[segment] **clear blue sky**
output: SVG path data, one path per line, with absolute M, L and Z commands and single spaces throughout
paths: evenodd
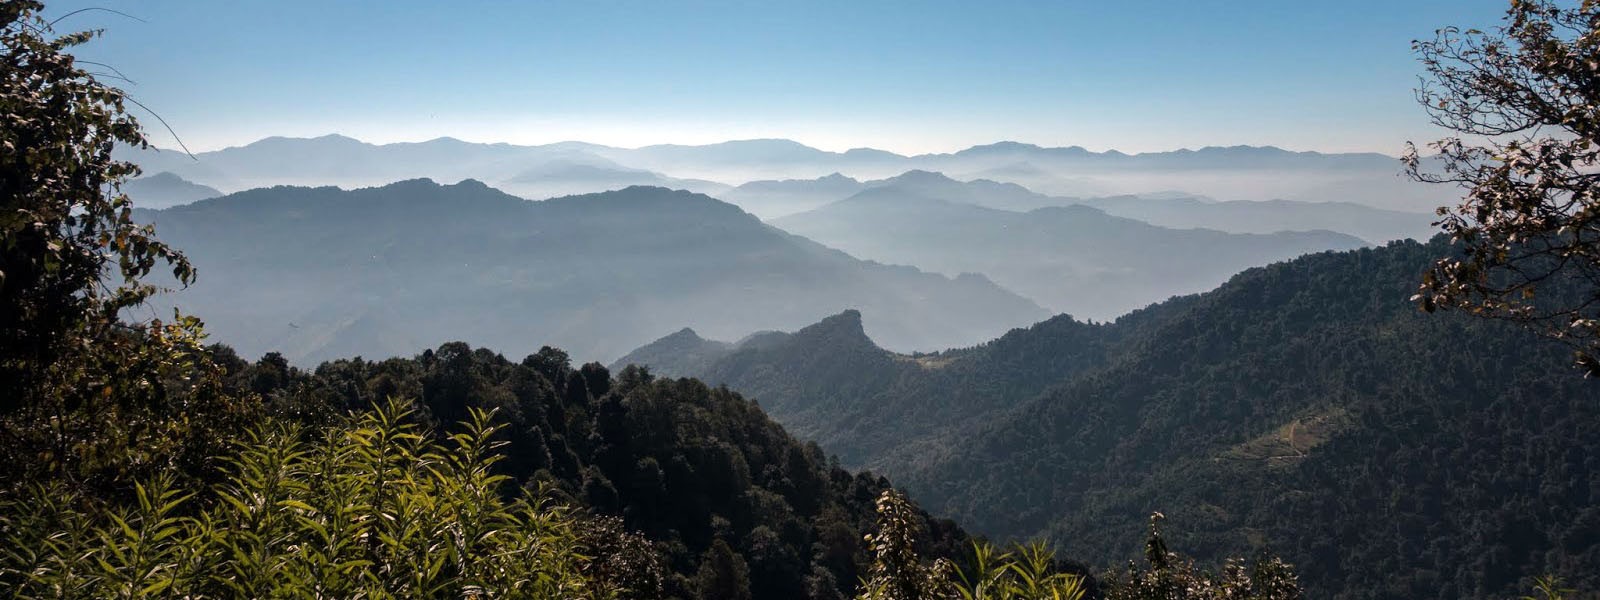
M 1499 23 L 1505 0 L 1174 1 L 910 2 L 379 2 L 76 0 L 48 5 L 50 16 L 88 5 L 132 12 L 146 23 L 97 12 L 73 17 L 58 27 L 106 27 L 107 35 L 79 54 L 115 66 L 136 81 L 135 97 L 163 114 L 196 150 L 236 145 L 269 135 L 309 136 L 336 132 L 378 143 L 454 136 L 465 140 L 541 143 L 572 139 L 627 146 L 784 136 L 829 150 L 869 146 L 904 152 L 944 151 L 999 140 L 1139 151 L 1232 144 L 1277 145 L 1294 149 L 1398 153 L 1404 141 L 1436 138 L 1411 96 L 1419 70 L 1409 43 L 1443 25 L 1489 27 Z

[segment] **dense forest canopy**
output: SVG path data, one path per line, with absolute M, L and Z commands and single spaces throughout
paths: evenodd
M 1102 325 L 1059 317 L 972 348 L 925 355 L 899 355 L 874 347 L 851 312 L 791 334 L 766 334 L 717 350 L 716 357 L 667 367 L 745 392 L 793 430 L 838 450 L 848 465 L 869 466 L 905 483 L 914 498 L 980 532 L 1003 537 L 1045 535 L 1074 556 L 1102 564 L 1137 550 L 1125 533 L 1158 509 L 1177 527 L 1171 538 L 1204 560 L 1268 549 L 1296 565 L 1311 594 L 1362 599 L 1508 595 L 1527 588 L 1533 576 L 1552 571 L 1588 588 L 1600 544 L 1592 490 L 1600 391 L 1560 363 L 1561 347 L 1506 325 L 1417 312 L 1406 296 L 1431 259 L 1450 249 L 1444 240 L 1396 243 L 1383 248 L 1315 255 L 1243 273 L 1213 292 L 1163 303 Z

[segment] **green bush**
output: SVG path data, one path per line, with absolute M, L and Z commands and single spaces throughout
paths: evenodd
M 1280 559 L 1263 557 L 1249 562 L 1236 558 L 1228 558 L 1221 573 L 1215 574 L 1198 570 L 1193 561 L 1169 550 L 1160 532 L 1159 523 L 1164 517 L 1160 512 L 1150 517 L 1150 531 L 1145 551 L 1148 568 L 1140 568 L 1130 563 L 1125 570 L 1106 577 L 1106 600 L 1300 600 L 1302 591 L 1292 567 Z
M 862 584 L 861 600 L 1080 600 L 1087 591 L 1084 578 L 1075 574 L 1056 571 L 1053 550 L 1041 543 L 1019 545 L 1003 552 L 984 542 L 974 542 L 970 568 L 965 570 L 945 558 L 924 565 L 914 548 L 919 534 L 915 509 L 903 495 L 888 489 L 877 499 L 878 531 L 866 537 L 874 559 Z
M 473 411 L 460 432 L 440 441 L 423 436 L 406 403 L 393 402 L 317 432 L 279 421 L 262 424 L 229 458 L 224 481 L 201 494 L 181 492 L 166 475 L 138 485 L 133 503 L 105 503 L 58 488 L 39 486 L 0 501 L 0 596 L 26 598 L 290 598 L 482 597 L 487 598 L 604 598 L 652 591 L 627 588 L 622 582 L 659 582 L 658 567 L 647 552 L 630 557 L 590 556 L 585 517 L 526 497 L 507 501 L 502 489 L 506 477 L 492 473 L 499 445 L 490 412 Z

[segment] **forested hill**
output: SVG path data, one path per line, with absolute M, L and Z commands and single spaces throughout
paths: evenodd
M 408 359 L 332 361 L 310 372 L 291 367 L 277 354 L 249 364 L 225 347 L 217 351 L 231 387 L 243 394 L 260 394 L 270 412 L 312 424 L 389 397 L 415 398 L 425 418 L 443 428 L 469 417 L 468 408 L 492 409 L 507 426 L 501 471 L 525 488 L 544 486 L 562 503 L 621 518 L 621 529 L 641 534 L 652 543 L 646 552 L 661 557 L 660 589 L 662 598 L 839 598 L 851 595 L 870 560 L 862 535 L 874 530 L 874 501 L 890 483 L 869 473 L 850 473 L 829 459 L 817 445 L 799 443 L 750 402 L 725 389 L 713 389 L 696 381 L 652 378 L 632 368 L 614 376 L 597 363 L 573 367 L 564 351 L 545 348 L 517 362 L 457 341 Z M 919 513 L 923 556 L 961 557 L 969 541 L 953 523 Z M 640 565 L 620 565 L 638 578 Z M 629 582 L 648 591 L 651 581 Z
M 1319 254 L 1242 273 L 1215 291 L 1158 305 L 1109 325 L 1091 326 L 1056 318 L 974 349 L 918 357 L 861 353 L 855 368 L 821 359 L 779 367 L 797 355 L 828 355 L 821 346 L 780 355 L 740 350 L 716 362 L 702 374 L 742 390 L 802 433 L 814 425 L 805 407 L 827 407 L 866 421 L 881 406 L 905 419 L 903 427 L 890 417 L 822 443 L 856 451 L 853 462 L 881 467 L 936 513 L 957 518 L 978 532 L 1009 537 L 1047 533 L 1071 555 L 1097 562 L 1116 561 L 1137 549 L 1116 534 L 1138 525 L 1155 509 L 1166 512 L 1176 531 L 1173 542 L 1207 559 L 1265 548 L 1296 564 L 1313 597 L 1368 598 L 1508 597 L 1526 588 L 1531 576 L 1557 572 L 1583 590 L 1600 586 L 1594 567 L 1600 557 L 1600 388 L 1568 368 L 1565 349 L 1507 325 L 1448 314 L 1425 315 L 1407 301 L 1427 263 L 1449 250 L 1443 243 L 1398 242 L 1382 248 Z M 1010 365 L 994 359 L 1007 344 L 1031 348 Z M 919 416 L 959 406 L 941 426 Z
M 1199 300 L 1182 316 L 1157 328 L 1110 365 L 965 433 L 959 453 L 931 442 L 888 459 L 923 501 L 988 533 L 1049 533 L 1071 550 L 1104 559 L 1131 548 L 1106 535 L 1160 509 L 1185 531 L 1176 542 L 1207 555 L 1264 546 L 1295 563 L 1316 595 L 1332 597 L 1451 598 L 1513 595 L 1533 575 L 1553 571 L 1586 590 L 1600 585 L 1600 478 L 1600 388 L 1569 368 L 1564 348 L 1508 326 L 1457 315 L 1426 315 L 1407 302 L 1426 263 L 1449 250 L 1444 244 L 1396 243 L 1385 248 L 1314 256 L 1245 273 Z
M 932 354 L 908 355 L 887 351 L 874 344 L 864 330 L 862 313 L 851 309 L 793 333 L 766 332 L 730 345 L 696 338 L 692 344 L 681 331 L 635 351 L 613 366 L 636 363 L 668 375 L 697 376 L 712 384 L 726 384 L 759 400 L 765 410 L 802 438 L 815 440 L 850 465 L 873 465 L 895 447 L 961 427 L 965 423 L 1010 406 L 1071 375 L 1099 365 L 1142 324 L 1160 318 L 1153 310 L 1124 317 L 1125 328 L 1086 324 L 1061 315 L 978 346 Z
M 653 375 L 668 377 L 680 377 L 703 371 L 711 365 L 742 345 L 701 338 L 692 328 L 687 327 L 640 347 L 615 361 L 609 366 L 616 371 L 630 365 L 647 366 Z
M 162 211 L 139 212 L 138 218 L 156 223 L 164 240 L 188 253 L 204 276 L 192 287 L 167 298 L 204 319 L 214 337 L 251 356 L 279 350 L 299 365 L 346 356 L 387 357 L 457 339 L 516 353 L 533 352 L 535 340 L 558 345 L 585 359 L 613 359 L 661 334 L 688 325 L 713 336 L 731 337 L 757 330 L 795 328 L 848 307 L 874 313 L 872 335 L 894 349 L 929 349 L 974 343 L 1048 315 L 1037 306 L 975 275 L 954 278 L 862 261 L 770 227 L 736 207 L 699 194 L 642 187 L 530 203 L 471 180 L 450 186 L 414 180 L 360 190 L 282 187 L 252 190 Z

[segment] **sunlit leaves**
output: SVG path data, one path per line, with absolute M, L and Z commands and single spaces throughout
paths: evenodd
M 11 597 L 240 597 L 373 598 L 467 597 L 524 598 L 608 598 L 624 590 L 625 582 L 591 575 L 596 558 L 586 555 L 579 516 L 531 498 L 505 500 L 504 477 L 493 473 L 499 428 L 488 412 L 474 410 L 460 432 L 440 441 L 424 435 L 404 402 L 392 402 L 320 432 L 280 423 L 267 423 L 239 444 L 228 461 L 226 481 L 199 496 L 180 493 L 166 477 L 139 486 L 131 505 L 109 505 L 51 488 L 38 488 L 0 504 L 0 596 Z
M 33 0 L 0 0 L 0 137 L 0 331 L 0 436 L 9 442 L 0 448 L 0 471 L 12 476 L 46 471 L 57 477 L 124 481 L 127 474 L 148 471 L 179 453 L 174 448 L 193 438 L 177 416 L 220 407 L 216 397 L 184 407 L 173 399 L 210 375 L 199 346 L 203 337 L 198 320 L 179 315 L 169 321 L 132 312 L 160 290 L 145 279 L 161 267 L 181 286 L 193 281 L 195 270 L 181 254 L 156 239 L 151 227 L 134 222 L 131 201 L 118 191 L 121 182 L 138 173 L 136 165 L 112 159 L 114 148 L 147 146 L 138 122 L 123 109 L 131 99 L 78 67 L 69 50 L 95 37 L 97 31 L 57 35 L 38 14 L 42 4 Z
M 1053 551 L 1042 543 L 1019 545 L 1003 552 L 984 542 L 975 543 L 971 570 L 963 570 L 945 558 L 925 565 L 914 549 L 919 535 L 917 511 L 907 499 L 894 490 L 886 490 L 877 499 L 878 530 L 866 537 L 873 559 L 858 600 L 1079 600 L 1086 592 L 1085 581 L 1079 575 L 1057 571 Z
M 1279 559 L 1262 557 L 1253 561 L 1231 558 L 1226 561 L 1221 572 L 1216 574 L 1199 570 L 1192 561 L 1169 550 L 1161 534 L 1159 524 L 1163 517 L 1159 512 L 1150 517 L 1149 537 L 1146 544 L 1146 567 L 1142 568 L 1131 563 L 1123 570 L 1112 574 L 1104 580 L 1107 600 L 1296 600 L 1302 597 L 1302 590 L 1291 566 Z
M 1545 0 L 1513 1 L 1503 26 L 1494 32 L 1443 28 L 1435 39 L 1413 44 L 1427 72 L 1417 97 L 1435 124 L 1462 135 L 1430 143 L 1431 157 L 1411 146 L 1404 160 L 1408 173 L 1419 181 L 1459 185 L 1466 195 L 1458 206 L 1441 208 L 1439 225 L 1459 251 L 1437 261 L 1413 298 L 1425 311 L 1455 307 L 1482 316 L 1508 319 L 1527 324 L 1576 348 L 1579 365 L 1591 374 L 1600 373 L 1595 356 L 1600 350 L 1600 220 L 1600 50 L 1600 7 L 1589 1 L 1574 9 Z M 1556 293 L 1533 293 L 1536 288 Z

